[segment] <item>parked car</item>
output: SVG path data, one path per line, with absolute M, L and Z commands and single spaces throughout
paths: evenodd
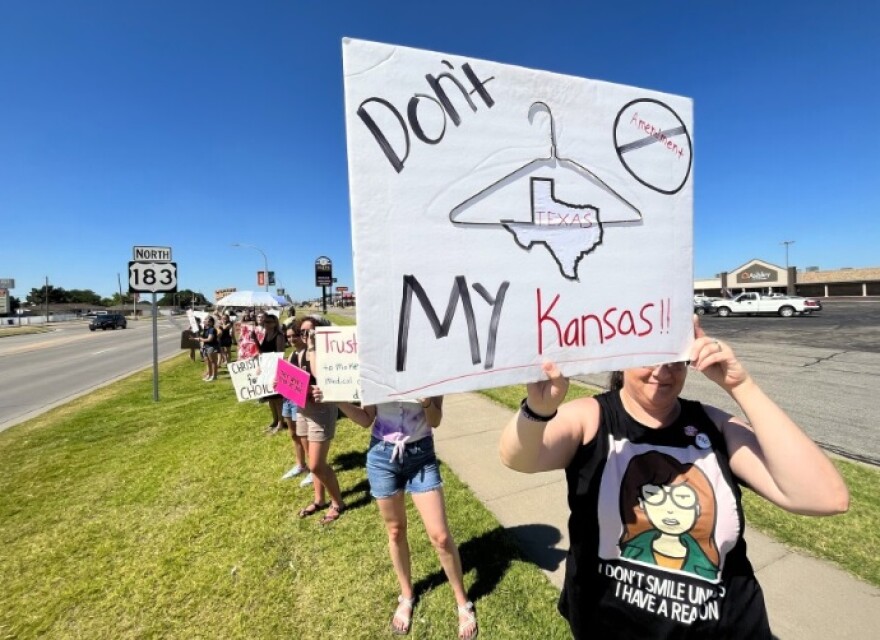
M 762 314 L 777 314 L 784 317 L 790 317 L 797 314 L 803 314 L 807 315 L 815 311 L 821 310 L 821 304 L 816 300 L 793 296 L 765 296 L 758 292 L 741 293 L 734 298 L 712 302 L 718 316 L 725 317 L 735 314 L 757 315 Z
M 695 295 L 694 298 L 694 313 L 700 316 L 713 313 L 715 310 L 712 304 L 712 299 L 704 296 Z
M 89 329 L 92 331 L 99 329 L 105 330 L 109 328 L 116 329 L 118 328 L 127 329 L 127 321 L 123 314 L 118 314 L 108 313 L 96 316 L 89 322 Z

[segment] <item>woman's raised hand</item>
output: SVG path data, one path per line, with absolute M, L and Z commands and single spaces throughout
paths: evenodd
M 542 363 L 542 370 L 548 379 L 527 384 L 527 399 L 528 407 L 537 414 L 550 416 L 555 412 L 564 400 L 569 387 L 569 381 L 552 361 Z
M 699 317 L 694 314 L 694 322 L 695 340 L 691 349 L 691 366 L 695 369 L 702 372 L 708 378 L 729 392 L 744 382 L 750 379 L 748 372 L 737 359 L 735 354 L 730 346 L 716 339 L 708 337 L 702 329 L 699 322 Z

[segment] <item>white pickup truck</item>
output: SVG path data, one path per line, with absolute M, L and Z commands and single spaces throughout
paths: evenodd
M 759 293 L 751 292 L 741 294 L 732 299 L 717 300 L 712 302 L 712 306 L 718 316 L 725 317 L 735 314 L 777 314 L 784 317 L 790 317 L 796 314 L 808 314 L 822 309 L 821 304 L 817 300 L 800 297 L 788 296 L 765 296 Z

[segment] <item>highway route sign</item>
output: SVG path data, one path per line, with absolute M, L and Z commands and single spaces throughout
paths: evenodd
M 129 293 L 144 293 L 177 292 L 177 265 L 173 262 L 153 262 L 129 261 Z

